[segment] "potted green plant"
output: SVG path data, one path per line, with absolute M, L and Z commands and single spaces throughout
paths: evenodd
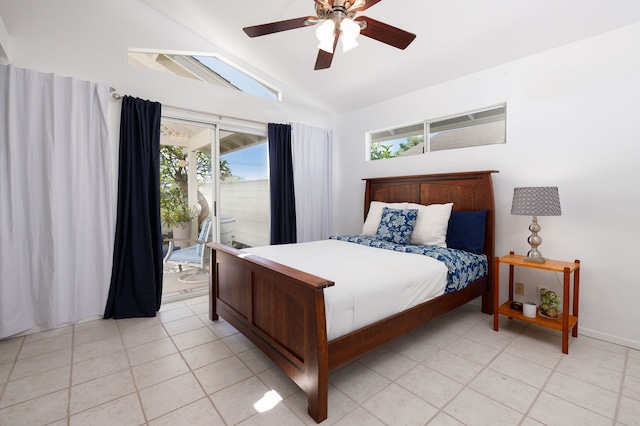
M 165 188 L 161 189 L 160 209 L 161 219 L 164 225 L 173 229 L 173 239 L 191 239 L 191 224 L 193 220 L 198 214 L 198 208 L 194 206 L 189 208 L 188 200 L 186 195 L 179 186 L 176 185 L 169 188 Z

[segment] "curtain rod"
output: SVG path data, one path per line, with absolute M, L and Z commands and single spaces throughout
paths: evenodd
M 114 87 L 109 87 L 109 92 L 110 92 L 113 99 L 118 100 L 122 99 L 122 96 L 118 93 Z
M 197 113 L 201 114 L 214 115 L 218 116 L 221 118 L 225 118 L 229 119 L 242 121 L 250 123 L 254 123 L 263 125 L 266 123 L 262 122 L 243 118 L 221 115 L 222 114 L 213 114 L 209 112 L 192 109 L 165 104 L 161 104 L 168 108 Z M 124 97 L 118 93 L 114 87 L 110 86 L 109 91 L 113 99 L 120 100 Z

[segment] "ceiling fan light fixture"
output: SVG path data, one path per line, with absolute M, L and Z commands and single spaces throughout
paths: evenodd
M 358 45 L 357 41 L 344 38 L 342 38 L 343 53 L 349 52 L 350 51 L 357 47 Z
M 360 32 L 367 37 L 396 48 L 403 50 L 408 47 L 416 37 L 416 35 L 368 17 L 355 15 L 381 2 L 383 0 L 313 0 L 316 16 L 307 16 L 262 24 L 243 28 L 244 32 L 251 38 L 309 26 L 316 25 L 316 36 L 319 41 L 319 50 L 314 68 L 316 70 L 328 69 L 331 65 L 338 40 L 342 38 L 343 52 L 349 51 L 358 46 L 356 39 Z
M 318 48 L 325 51 L 329 53 L 333 53 L 334 42 L 335 38 L 335 24 L 333 20 L 327 19 L 321 24 L 317 27 L 316 32 L 316 36 L 320 42 Z
M 360 26 L 355 22 L 352 19 L 346 18 L 342 20 L 340 25 L 341 31 L 341 37 L 343 48 L 343 52 L 347 52 L 353 49 L 358 46 L 356 39 L 360 32 Z

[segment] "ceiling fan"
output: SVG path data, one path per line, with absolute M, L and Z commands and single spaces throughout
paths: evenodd
M 244 32 L 251 38 L 312 25 L 318 25 L 316 35 L 320 41 L 318 54 L 314 70 L 330 68 L 338 40 L 341 39 L 343 44 L 343 51 L 349 51 L 358 45 L 355 39 L 359 33 L 363 35 L 400 49 L 404 49 L 415 39 L 416 35 L 368 17 L 362 16 L 354 17 L 357 13 L 365 10 L 383 0 L 315 0 L 316 16 L 309 16 L 275 22 L 243 28 Z

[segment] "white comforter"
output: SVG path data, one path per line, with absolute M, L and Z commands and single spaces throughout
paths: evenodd
M 444 293 L 447 279 L 447 267 L 442 263 L 427 256 L 392 251 L 336 240 L 323 240 L 314 242 L 260 247 L 245 249 L 245 251 L 335 282 L 335 286 L 324 289 L 328 340 L 332 340 L 360 328 L 429 300 Z

